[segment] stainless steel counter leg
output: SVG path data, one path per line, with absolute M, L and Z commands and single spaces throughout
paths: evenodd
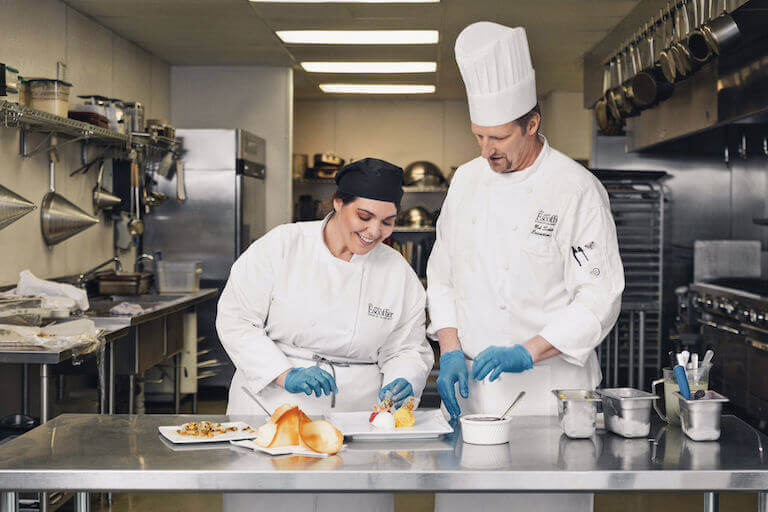
M 49 398 L 49 383 L 50 377 L 48 364 L 40 364 L 40 421 L 41 425 L 47 422 L 49 418 L 50 407 Z
M 615 331 L 615 326 L 608 335 L 605 341 L 605 371 L 604 375 L 605 379 L 605 386 L 610 388 L 611 366 L 611 346 L 614 329 Z
M 114 356 L 115 348 L 113 343 L 108 346 L 109 355 L 108 356 L 109 360 L 108 365 L 109 366 L 108 373 L 108 390 L 109 410 L 109 414 L 111 415 L 115 414 L 115 354 Z
M 619 333 L 620 329 L 619 320 L 616 325 L 614 329 L 614 342 L 613 355 L 614 359 L 613 368 L 613 381 L 611 385 L 614 387 L 618 387 L 618 373 L 619 359 L 618 355 L 619 349 Z
M 639 336 L 638 359 L 638 389 L 645 390 L 645 336 L 645 311 L 638 311 L 638 330 Z
M 768 512 L 768 492 L 759 492 L 758 495 L 758 512 Z
M 22 370 L 22 414 L 28 417 L 29 413 L 29 367 L 28 363 L 24 363 Z
M 198 412 L 198 395 L 199 394 L 195 393 L 192 396 L 192 414 L 197 414 Z
M 99 414 L 107 414 L 107 395 L 108 393 L 106 387 L 107 380 L 106 371 L 107 362 L 105 359 L 105 354 L 106 346 L 101 347 L 102 352 L 97 359 L 98 385 Z
M 15 492 L 3 492 L 0 498 L 0 512 L 19 512 L 18 494 Z
M 88 492 L 76 492 L 75 495 L 75 512 L 90 512 L 90 497 Z
M 634 357 L 634 348 L 635 334 L 634 330 L 635 312 L 630 310 L 629 321 L 629 348 L 627 356 L 628 378 L 628 387 L 635 387 L 635 370 L 634 366 L 635 362 Z
M 135 414 L 134 407 L 135 409 L 135 375 L 130 373 L 129 378 L 129 391 L 128 414 Z
M 714 492 L 708 492 L 703 494 L 703 512 L 718 512 L 719 508 L 718 493 Z
M 173 389 L 174 395 L 174 412 L 177 416 L 180 412 L 180 401 L 181 379 L 181 354 L 179 353 L 173 357 L 174 371 L 174 385 Z

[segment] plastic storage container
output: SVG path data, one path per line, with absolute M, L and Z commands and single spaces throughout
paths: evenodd
M 199 291 L 200 277 L 202 273 L 202 266 L 200 262 L 173 262 L 160 260 L 157 264 L 157 285 L 159 293 L 179 293 L 181 292 L 190 293 Z
M 62 117 L 67 117 L 71 84 L 63 81 L 52 79 L 30 79 L 26 81 L 29 85 L 30 91 L 30 107 Z
M 615 433 L 627 438 L 644 437 L 650 433 L 650 413 L 653 400 L 657 399 L 657 396 L 647 392 L 628 387 L 626 388 L 614 388 L 598 390 L 602 399 L 606 428 Z
M 683 432 L 691 439 L 695 441 L 713 441 L 719 439 L 721 432 L 721 418 L 722 404 L 730 400 L 714 391 L 708 390 L 704 398 L 696 400 L 683 398 L 678 391 L 674 393 L 679 402 L 681 425 Z
M 602 399 L 593 391 L 581 389 L 552 390 L 558 402 L 558 416 L 561 428 L 567 437 L 577 439 L 590 437 L 595 433 L 596 427 L 597 408 Z

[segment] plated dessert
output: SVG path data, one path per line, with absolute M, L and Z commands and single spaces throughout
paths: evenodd
M 183 425 L 176 431 L 179 435 L 198 437 L 207 437 L 209 438 L 225 434 L 229 432 L 236 432 L 239 430 L 246 432 L 252 433 L 256 432 L 249 426 L 245 426 L 238 429 L 238 426 L 230 425 L 230 426 L 208 421 L 204 421 L 200 422 L 190 422 Z
M 298 407 L 285 404 L 279 407 L 265 424 L 258 428 L 257 436 L 254 440 L 255 444 L 263 448 L 275 448 L 296 446 L 325 454 L 334 454 L 340 451 L 343 446 L 344 436 L 333 424 L 326 420 L 319 420 L 313 421 Z
M 394 404 L 391 398 L 387 398 L 374 406 L 374 411 L 370 414 L 369 422 L 374 428 L 382 430 L 394 430 L 398 428 L 411 427 L 415 425 L 415 420 L 414 411 L 417 406 L 417 401 L 415 397 L 409 397 L 403 405 L 399 408 L 395 409 Z

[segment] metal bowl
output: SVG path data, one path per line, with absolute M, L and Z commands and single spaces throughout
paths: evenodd
M 397 225 L 411 227 L 411 228 L 422 227 L 428 227 L 434 225 L 432 214 L 424 208 L 419 206 L 420 207 L 414 207 L 404 211 L 397 217 Z
M 422 186 L 437 186 L 445 183 L 445 178 L 439 168 L 433 163 L 426 161 L 417 161 L 408 165 L 405 170 L 403 180 L 404 185 L 409 186 L 417 185 Z

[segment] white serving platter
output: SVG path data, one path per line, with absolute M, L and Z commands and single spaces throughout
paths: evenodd
M 237 430 L 222 434 L 218 434 L 211 437 L 198 437 L 178 434 L 177 431 L 181 429 L 183 425 L 171 426 L 159 426 L 158 429 L 161 435 L 173 443 L 178 444 L 208 443 L 227 442 L 231 441 L 253 439 L 257 437 L 256 428 L 244 422 L 228 422 L 221 423 L 222 427 L 229 427 L 236 426 Z M 245 427 L 252 427 L 253 433 L 241 430 Z
M 281 455 L 296 455 L 319 458 L 325 458 L 329 456 L 329 454 L 321 453 L 316 452 L 310 449 L 299 446 L 290 446 L 275 448 L 266 448 L 259 446 L 252 440 L 242 440 L 240 441 L 231 441 L 231 444 L 237 446 L 247 448 L 274 456 Z M 345 449 L 346 445 L 343 445 L 341 452 Z
M 415 426 L 399 428 L 392 430 L 378 430 L 369 423 L 371 411 L 349 412 L 338 412 L 326 414 L 326 418 L 340 430 L 343 435 L 359 441 L 373 441 L 438 438 L 439 436 L 453 432 L 453 428 L 448 423 L 439 409 L 415 410 Z

